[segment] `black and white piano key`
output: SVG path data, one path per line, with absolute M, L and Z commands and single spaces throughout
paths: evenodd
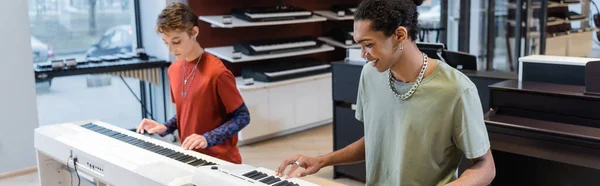
M 90 123 L 80 126 L 82 127 L 104 135 L 118 140 L 138 147 L 155 153 L 164 156 L 193 166 L 197 166 L 216 165 L 215 163 L 211 162 L 201 159 L 167 148 L 137 138 L 115 131 L 111 130 L 95 124 Z
M 279 186 L 299 186 L 299 184 L 284 180 L 274 175 L 269 175 L 265 173 L 256 170 L 252 170 L 252 171 L 242 174 L 242 176 L 255 180 L 257 180 L 268 185 Z

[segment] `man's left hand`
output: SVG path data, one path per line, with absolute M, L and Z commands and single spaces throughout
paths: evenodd
M 207 147 L 207 141 L 204 136 L 196 134 L 192 134 L 185 139 L 182 144 L 182 148 L 187 149 L 185 150 L 199 149 L 203 149 Z

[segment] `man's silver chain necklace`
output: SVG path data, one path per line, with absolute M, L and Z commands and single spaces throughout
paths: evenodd
M 423 59 L 423 65 L 421 70 L 418 76 L 416 83 L 411 87 L 409 91 L 401 95 L 396 89 L 394 85 L 395 78 L 394 80 L 391 69 L 387 70 L 389 71 L 388 76 L 389 82 L 389 86 L 392 91 L 396 97 L 402 100 L 405 100 L 411 97 L 415 92 L 418 88 L 422 81 L 427 67 L 428 58 L 426 54 L 424 52 L 423 54 L 424 58 Z

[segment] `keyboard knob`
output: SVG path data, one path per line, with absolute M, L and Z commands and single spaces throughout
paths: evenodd
M 211 169 L 214 170 L 218 170 L 218 167 L 216 166 L 212 166 Z

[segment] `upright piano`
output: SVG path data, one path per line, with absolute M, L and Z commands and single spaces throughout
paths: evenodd
M 485 123 L 487 127 L 496 167 L 496 178 L 491 185 L 543 185 L 547 186 L 560 185 L 598 185 L 600 181 L 600 138 L 600 96 L 596 95 L 592 91 L 598 91 L 600 73 L 594 73 L 600 69 L 594 59 L 576 58 L 559 58 L 548 56 L 530 56 L 520 59 L 522 69 L 519 80 L 507 80 L 489 86 L 490 95 L 489 99 L 490 107 L 485 116 Z M 586 69 L 582 71 L 590 73 L 571 73 L 568 81 L 556 81 L 551 79 L 562 78 L 564 69 Z M 531 66 L 543 67 L 537 70 Z M 552 72 L 556 72 L 555 77 Z

